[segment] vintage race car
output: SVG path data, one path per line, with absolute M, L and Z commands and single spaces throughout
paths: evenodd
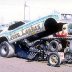
M 1 33 L 0 34 L 0 56 L 5 57 L 11 57 L 16 55 L 17 56 L 30 59 L 32 60 L 34 59 L 41 60 L 45 59 L 47 60 L 48 58 L 48 63 L 53 66 L 56 66 L 60 64 L 59 56 L 58 56 L 56 52 L 54 52 L 55 50 L 51 53 L 48 52 L 48 47 L 45 40 L 42 40 L 41 42 L 41 38 L 44 37 L 48 36 L 54 33 L 54 34 L 59 31 L 61 31 L 63 26 L 65 23 L 64 23 L 60 21 L 59 23 L 60 17 L 59 19 L 59 15 L 55 14 L 51 15 L 49 15 L 38 19 L 36 20 L 25 23 L 21 21 L 20 22 L 16 22 L 16 23 L 9 26 L 7 30 Z M 52 50 L 55 49 L 51 46 L 48 46 L 52 48 Z M 55 61 L 52 60 L 56 59 L 55 60 Z M 57 60 L 58 58 L 58 62 Z M 38 40 L 40 41 L 37 41 Z

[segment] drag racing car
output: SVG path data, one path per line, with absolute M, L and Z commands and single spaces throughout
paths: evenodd
M 49 15 L 36 20 L 30 22 L 24 23 L 20 21 L 21 22 L 16 22 L 16 23 L 9 26 L 7 31 L 0 33 L 0 56 L 3 57 L 7 57 L 7 58 L 15 56 L 24 58 L 30 60 L 36 60 L 40 61 L 43 60 L 47 60 L 49 65 L 53 66 L 57 66 L 60 65 L 60 58 L 58 54 L 58 51 L 57 51 L 59 47 L 61 44 L 59 44 L 57 40 L 55 39 L 57 38 L 53 38 L 52 40 L 54 41 L 49 40 L 51 39 L 46 38 L 43 38 L 48 36 L 50 36 L 48 35 L 54 34 L 59 31 L 61 31 L 63 26 L 66 23 L 64 23 L 60 21 L 59 23 L 59 15 L 53 14 L 54 15 Z M 55 45 L 52 46 L 53 42 Z M 55 42 L 54 39 L 56 40 Z M 57 45 L 58 43 L 59 45 Z

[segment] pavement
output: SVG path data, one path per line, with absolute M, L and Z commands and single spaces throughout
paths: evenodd
M 4 58 L 0 57 L 0 72 L 72 72 L 72 64 L 63 64 L 59 66 L 61 67 L 54 67 L 48 66 L 46 61 L 42 62 L 44 61 L 40 62 L 35 61 L 29 62 L 25 59 L 17 58 L 16 57 L 10 58 Z

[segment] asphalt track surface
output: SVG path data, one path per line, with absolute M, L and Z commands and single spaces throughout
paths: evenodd
M 47 62 L 36 62 L 38 61 L 28 62 L 27 60 L 19 58 L 14 57 L 12 58 L 4 58 L 0 57 L 0 72 L 72 72 L 72 64 L 63 64 L 59 66 L 61 67 L 52 67 L 47 65 Z

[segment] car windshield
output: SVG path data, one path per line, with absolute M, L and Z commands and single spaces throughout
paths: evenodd
M 0 26 L 0 32 L 1 32 L 8 29 L 8 26 L 5 24 L 1 25 Z

